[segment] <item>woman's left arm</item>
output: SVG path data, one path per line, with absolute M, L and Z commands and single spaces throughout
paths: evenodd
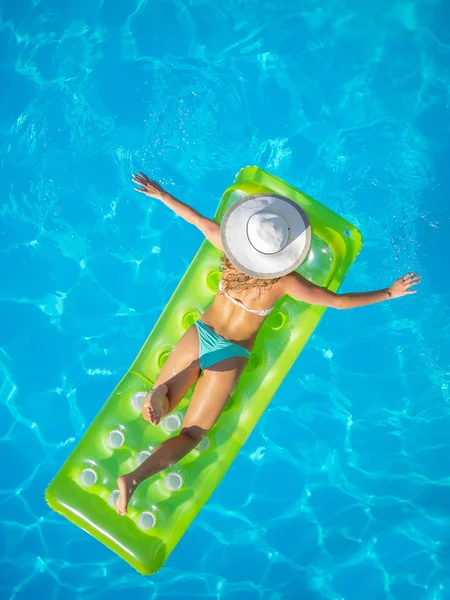
M 421 277 L 415 273 L 411 272 L 396 281 L 388 288 L 376 291 L 338 294 L 314 284 L 295 271 L 283 277 L 282 282 L 284 286 L 284 292 L 294 298 L 314 305 L 318 305 L 340 309 L 346 309 L 360 307 L 407 295 L 416 293 L 416 290 L 411 290 L 410 288 L 420 283 Z
M 140 172 L 137 174 L 132 174 L 133 183 L 141 187 L 133 188 L 137 191 L 146 195 L 160 200 L 183 219 L 197 227 L 214 246 L 223 252 L 220 233 L 220 226 L 212 220 L 202 215 L 192 207 L 182 202 L 167 192 L 156 182 L 148 177 L 144 174 Z

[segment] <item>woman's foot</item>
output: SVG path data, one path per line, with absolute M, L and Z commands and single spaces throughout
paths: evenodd
M 135 483 L 129 473 L 128 475 L 120 476 L 117 480 L 118 487 L 120 492 L 118 497 L 116 501 L 116 509 L 118 514 L 122 515 L 126 514 L 129 501 L 137 486 L 137 483 Z
M 149 391 L 147 395 L 144 399 L 144 409 L 147 415 L 149 422 L 157 426 L 164 414 L 164 408 L 165 400 L 167 397 L 168 387 L 164 383 Z

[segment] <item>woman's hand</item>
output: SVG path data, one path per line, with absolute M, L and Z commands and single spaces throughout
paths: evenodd
M 416 293 L 417 290 L 410 290 L 409 288 L 420 283 L 421 279 L 421 276 L 413 272 L 411 272 L 396 281 L 388 288 L 387 292 L 390 294 L 390 298 L 396 298 L 401 297 L 405 295 L 412 294 Z
M 148 196 L 156 198 L 161 199 L 165 191 L 158 183 L 151 179 L 141 172 L 138 172 L 138 174 L 133 174 L 132 179 L 133 183 L 138 185 L 142 187 L 134 187 L 135 190 Z

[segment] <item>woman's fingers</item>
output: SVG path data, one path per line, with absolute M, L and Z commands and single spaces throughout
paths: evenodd
M 138 186 L 142 186 L 133 188 L 139 192 L 143 193 L 148 196 L 153 197 L 157 199 L 161 199 L 161 196 L 164 192 L 163 188 L 156 182 L 152 180 L 142 172 L 132 173 L 132 182 Z
M 406 275 L 399 280 L 399 282 L 402 286 L 409 287 L 415 285 L 417 285 L 421 280 L 421 276 L 416 273 L 413 272 Z
M 412 273 L 409 273 L 402 278 L 402 280 L 415 279 L 420 279 L 421 277 L 421 276 L 414 272 L 410 272 Z
M 156 191 L 157 187 L 153 181 L 147 178 L 143 178 L 143 177 L 137 175 L 133 175 L 132 179 L 133 183 L 140 185 L 148 191 Z
M 140 174 L 132 174 L 132 179 L 138 180 L 141 181 L 147 181 L 147 179 L 143 176 Z
M 417 275 L 418 274 L 414 274 L 410 277 L 402 282 L 402 286 L 405 294 L 411 294 L 416 293 L 417 290 L 410 290 L 409 288 L 419 284 L 421 280 L 421 276 Z
M 415 285 L 421 282 L 421 277 L 419 276 L 414 276 L 416 277 L 412 277 L 408 282 L 409 285 Z
M 150 186 L 155 188 L 156 189 L 160 190 L 163 188 L 156 181 L 151 179 L 146 175 L 141 172 L 138 172 L 138 174 L 132 174 L 132 179 L 135 183 L 136 182 L 145 187 L 146 186 Z
M 141 172 L 138 172 L 139 176 L 147 183 L 151 183 L 152 181 L 148 176 Z
M 139 188 L 135 187 L 134 189 L 142 193 L 147 193 L 151 192 L 151 186 L 149 186 L 148 182 L 144 179 L 138 175 L 133 174 L 132 177 L 132 182 L 137 185 L 142 187 Z

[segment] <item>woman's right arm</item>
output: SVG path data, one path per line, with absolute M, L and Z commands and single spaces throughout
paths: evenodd
M 192 207 L 179 200 L 163 189 L 156 181 L 152 180 L 142 172 L 132 175 L 133 183 L 137 185 L 134 189 L 144 195 L 158 199 L 187 222 L 197 227 L 210 242 L 212 244 L 221 251 L 223 250 L 220 233 L 220 226 L 212 220 L 204 216 Z
M 361 307 L 410 294 L 416 293 L 416 290 L 410 290 L 409 288 L 420 283 L 420 276 L 415 273 L 410 273 L 394 282 L 389 288 L 370 292 L 362 292 L 337 294 L 325 288 L 315 285 L 297 273 L 293 272 L 283 278 L 284 292 L 294 298 L 310 304 L 342 309 Z
M 143 173 L 140 172 L 132 175 L 132 182 L 137 185 L 134 189 L 139 192 L 147 196 L 152 197 L 161 201 L 173 211 L 189 223 L 196 225 L 197 220 L 203 216 L 190 206 L 182 202 L 163 189 L 162 186 L 155 181 L 151 179 Z

